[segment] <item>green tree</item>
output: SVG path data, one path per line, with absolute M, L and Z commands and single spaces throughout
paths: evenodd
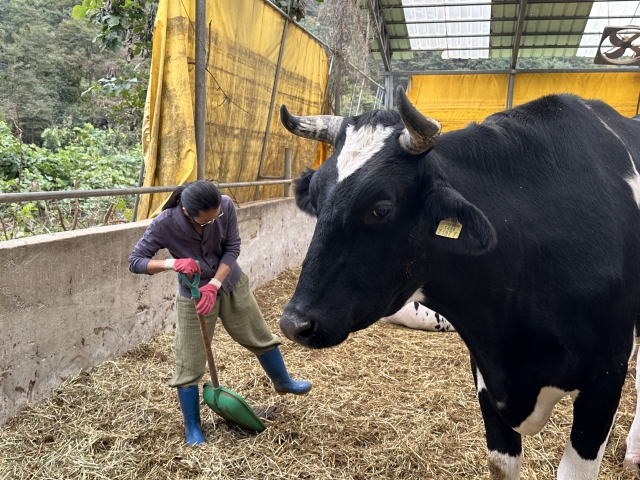
M 9 2 L 0 2 L 0 119 L 4 118 L 12 128 L 13 132 L 29 143 L 41 143 L 40 134 L 48 127 L 65 124 L 69 126 L 81 125 L 87 122 L 97 125 L 106 123 L 106 100 L 94 98 L 83 98 L 82 94 L 96 78 L 108 72 L 117 61 L 117 57 L 101 55 L 92 40 L 96 32 L 93 26 L 69 19 L 68 12 L 74 0 L 13 0 Z

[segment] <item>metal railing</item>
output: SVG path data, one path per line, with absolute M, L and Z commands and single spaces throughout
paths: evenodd
M 0 204 L 7 203 L 15 203 L 33 201 L 72 199 L 127 195 L 136 195 L 131 221 L 136 221 L 140 194 L 148 194 L 172 192 L 179 187 L 179 185 L 151 187 L 141 187 L 143 172 L 142 166 L 138 180 L 138 187 L 110 189 L 80 190 L 48 191 L 16 193 L 0 193 Z M 257 191 L 260 186 L 279 185 L 284 185 L 284 198 L 290 197 L 291 193 L 292 173 L 292 148 L 285 148 L 284 163 L 284 176 L 274 179 L 240 182 L 220 183 L 216 186 L 220 189 L 255 187 Z
M 15 203 L 28 201 L 51 200 L 100 197 L 139 194 L 146 194 L 172 192 L 180 186 L 160 186 L 158 187 L 140 187 L 112 189 L 80 190 L 50 191 L 0 194 L 0 203 Z M 294 181 L 291 179 L 283 179 L 279 180 L 257 181 L 242 182 L 221 183 L 216 186 L 220 189 L 283 184 L 288 185 Z

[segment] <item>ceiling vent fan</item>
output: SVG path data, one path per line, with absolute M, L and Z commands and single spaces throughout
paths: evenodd
M 607 26 L 604 29 L 594 61 L 595 64 L 618 65 L 640 65 L 640 26 Z M 602 44 L 608 39 L 612 46 Z

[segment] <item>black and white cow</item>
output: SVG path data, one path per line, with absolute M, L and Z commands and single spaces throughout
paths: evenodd
M 440 135 L 440 123 L 417 112 L 400 87 L 397 97 L 398 111 L 374 111 L 355 117 L 295 117 L 281 106 L 281 118 L 286 129 L 297 135 L 334 144 L 336 153 L 315 171 L 307 171 L 296 181 L 296 204 L 318 220 L 294 295 L 279 320 L 282 331 L 291 340 L 312 348 L 330 347 L 415 300 L 445 315 L 467 345 L 485 427 L 491 479 L 517 479 L 522 463 L 521 435 L 535 435 L 546 423 L 555 404 L 565 395 L 573 397 L 574 424 L 556 475 L 560 479 L 595 479 L 615 416 L 634 343 L 634 325 L 640 306 L 640 126 L 599 101 L 587 101 L 572 95 L 553 95 L 488 117 L 481 123 Z M 640 463 L 640 426 L 635 422 L 627 440 L 625 464 L 635 467 Z

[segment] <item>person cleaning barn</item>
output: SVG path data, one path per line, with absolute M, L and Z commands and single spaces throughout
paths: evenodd
M 176 368 L 169 385 L 176 388 L 184 420 L 186 442 L 191 445 L 202 444 L 205 440 L 202 433 L 199 408 L 199 382 L 205 371 L 206 357 L 197 314 L 204 315 L 210 342 L 212 340 L 215 324 L 218 317 L 233 340 L 253 353 L 272 382 L 277 393 L 305 394 L 312 388 L 312 382 L 290 378 L 279 349 L 280 339 L 270 331 L 249 287 L 249 279 L 236 262 L 241 244 L 234 204 L 228 196 L 221 195 L 216 186 L 209 181 L 199 180 L 184 185 L 175 190 L 163 207 L 161 213 L 151 223 L 129 257 L 129 270 L 137 274 L 155 274 L 169 270 L 178 272 L 178 292 L 176 297 L 177 325 L 175 335 Z M 201 276 L 199 289 L 201 297 L 196 307 L 191 299 L 190 290 L 180 281 L 180 272 L 190 277 L 197 273 Z M 168 249 L 173 258 L 165 260 L 153 260 L 153 256 L 162 248 Z

